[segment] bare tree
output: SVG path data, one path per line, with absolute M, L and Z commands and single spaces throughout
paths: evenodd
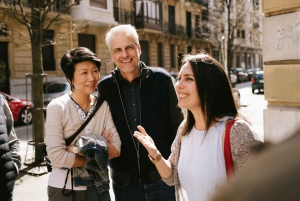
M 219 50 L 225 54 L 224 49 L 222 49 L 222 43 L 225 42 L 227 56 L 225 62 L 222 56 L 224 66 L 227 66 L 228 74 L 230 76 L 230 71 L 233 66 L 234 55 L 237 49 L 242 46 L 246 46 L 247 41 L 252 41 L 260 42 L 259 38 L 261 34 L 259 27 L 261 15 L 255 4 L 255 0 L 211 0 L 211 1 L 208 7 L 208 13 L 207 11 L 209 21 L 202 21 L 201 24 L 202 30 L 207 29 L 204 27 L 209 27 L 209 36 L 211 41 Z
M 51 24 L 58 20 L 61 14 L 68 14 L 74 5 L 78 5 L 80 0 L 75 0 L 75 3 L 71 3 L 67 0 L 32 0 L 29 4 L 30 10 L 26 5 L 27 3 L 20 0 L 4 0 L 0 5 L 0 12 L 13 19 L 18 23 L 26 27 L 28 31 L 32 56 L 32 79 L 31 83 L 32 87 L 32 99 L 34 104 L 33 113 L 33 126 L 35 153 L 35 163 L 40 163 L 43 161 L 42 154 L 42 148 L 44 141 L 44 126 L 43 97 L 43 75 L 42 50 L 43 36 L 49 28 Z M 56 8 L 54 15 L 50 15 L 54 8 Z

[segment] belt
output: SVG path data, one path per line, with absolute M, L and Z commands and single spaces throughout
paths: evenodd
M 136 184 L 147 183 L 161 179 L 161 177 L 158 172 L 157 170 L 153 170 L 146 173 L 144 173 L 141 175 L 140 176 L 136 174 L 124 172 L 120 172 L 112 169 L 110 169 L 110 173 L 112 180 L 116 183 Z

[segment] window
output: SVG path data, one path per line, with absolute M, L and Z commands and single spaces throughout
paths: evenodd
M 177 59 L 178 65 L 178 69 L 180 69 L 182 64 L 182 61 L 184 54 L 180 53 L 178 53 Z
M 145 23 L 146 22 L 152 24 L 160 25 L 161 23 L 161 7 L 159 2 L 147 1 L 144 2 L 140 1 L 136 1 L 135 4 L 135 10 L 136 20 L 138 21 L 142 21 L 143 18 Z
M 142 55 L 141 53 L 140 60 L 142 61 L 147 65 L 149 65 L 149 48 L 148 41 L 144 41 L 140 40 L 139 42 L 140 42 L 141 49 Z
M 0 36 L 7 36 L 7 25 L 4 23 L 0 23 Z
M 55 71 L 56 69 L 54 55 L 54 47 L 53 43 L 54 37 L 54 31 L 52 30 L 47 30 L 45 34 L 44 32 L 43 39 L 42 53 L 43 65 L 43 70 L 48 71 Z
M 90 6 L 92 6 L 100 8 L 107 9 L 107 0 L 90 0 Z
M 78 43 L 79 47 L 85 47 L 89 49 L 93 52 L 96 53 L 95 43 L 96 45 L 95 39 L 95 35 L 87 34 L 78 34 Z
M 207 48 L 204 49 L 204 50 L 206 54 L 210 54 L 210 50 Z
M 203 10 L 202 13 L 202 21 L 208 21 L 209 19 L 209 14 L 208 10 Z
M 217 50 L 213 50 L 212 55 L 212 57 L 216 59 L 216 60 L 220 62 L 220 61 L 219 58 L 220 60 L 219 55 L 219 51 Z
M 241 31 L 242 37 L 244 40 L 245 38 L 245 30 L 243 30 Z
M 160 20 L 160 15 L 159 10 L 160 12 L 159 5 L 159 4 L 155 2 L 153 2 L 149 1 L 145 3 L 144 12 L 146 19 L 147 22 L 154 24 L 159 24 Z
M 175 48 L 173 44 L 171 44 L 170 47 L 170 64 L 171 68 L 175 68 Z
M 237 29 L 237 36 L 235 37 L 240 38 L 240 31 L 241 30 Z
M 188 54 L 192 54 L 192 46 L 187 46 L 187 52 Z
M 191 16 L 191 12 L 186 12 L 186 33 L 187 37 L 190 37 L 188 38 L 192 37 L 192 29 Z
M 163 51 L 162 43 L 158 43 L 157 46 L 157 60 L 158 58 L 157 62 L 159 67 L 164 67 L 163 64 L 163 56 L 162 58 L 163 54 L 162 50 Z
M 174 34 L 175 34 L 175 25 L 176 27 L 175 20 L 175 8 L 176 7 L 172 6 L 169 5 L 168 9 L 169 7 L 169 33 Z
M 236 60 L 236 66 L 240 66 L 240 57 L 239 53 L 237 53 Z
M 223 23 L 221 26 L 221 33 L 225 34 L 223 33 L 225 33 L 225 28 Z
M 198 38 L 200 38 L 201 34 L 200 16 L 199 15 L 195 15 L 195 36 Z

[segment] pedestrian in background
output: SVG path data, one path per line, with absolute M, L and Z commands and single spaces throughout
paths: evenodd
M 77 176 L 83 173 L 88 174 L 85 165 L 90 161 L 82 153 L 78 152 L 78 147 L 74 146 L 75 143 L 80 136 L 93 135 L 102 136 L 106 138 L 108 143 L 108 157 L 113 158 L 119 156 L 121 143 L 120 139 L 112 119 L 109 107 L 105 100 L 93 117 L 70 146 L 66 146 L 65 140 L 75 133 L 83 123 L 93 112 L 99 100 L 96 96 L 92 95 L 97 87 L 100 77 L 100 70 L 101 62 L 95 53 L 84 47 L 78 47 L 70 51 L 63 56 L 61 60 L 61 66 L 67 80 L 70 84 L 72 90 L 71 94 L 66 94 L 51 101 L 47 107 L 46 130 L 46 140 L 48 156 L 51 161 L 52 167 L 52 171 L 49 177 L 48 186 L 48 193 L 49 201 L 67 201 L 72 200 L 85 201 L 89 195 L 94 194 L 94 186 L 86 186 L 82 185 L 76 186 L 71 177 Z M 104 198 L 100 201 L 110 201 L 108 189 L 103 193 L 99 193 L 98 196 Z M 73 175 L 67 173 L 73 168 Z M 92 200 L 98 200 L 97 195 Z
M 101 95 L 109 104 L 114 121 L 122 142 L 120 157 L 110 160 L 109 163 L 111 170 L 111 174 L 116 201 L 131 201 L 136 200 L 141 201 L 145 200 L 152 201 L 168 201 L 175 200 L 175 196 L 174 187 L 167 186 L 162 180 L 154 165 L 149 160 L 147 151 L 133 136 L 134 131 L 136 131 L 139 124 L 145 127 L 164 157 L 167 157 L 170 153 L 171 144 L 175 137 L 179 125 L 183 119 L 182 111 L 177 106 L 178 101 L 171 76 L 167 73 L 159 69 L 152 69 L 140 61 L 141 49 L 139 42 L 139 37 L 135 28 L 131 25 L 119 25 L 110 29 L 106 36 L 106 43 L 109 49 L 111 57 L 117 67 L 111 74 L 103 78 L 100 82 L 98 88 Z
M 18 139 L 14 129 L 13 124 L 14 123 L 12 114 L 5 97 L 0 94 L 0 193 L 0 200 L 7 201 L 13 201 L 13 193 L 15 182 L 19 173 L 19 169 L 21 168 L 20 143 L 20 140 Z
M 194 55 L 188 55 L 183 58 L 183 64 L 178 75 L 178 80 L 175 86 L 178 97 L 178 107 L 187 109 L 187 116 L 180 126 L 172 146 L 172 152 L 167 161 L 161 156 L 160 149 L 147 133 L 147 128 L 139 127 L 140 132 L 135 132 L 134 136 L 146 147 L 150 158 L 158 160 L 155 164 L 161 176 L 168 185 L 175 185 L 176 193 L 176 200 L 203 201 L 207 201 L 214 192 L 216 188 L 227 180 L 227 176 L 223 149 L 224 143 L 224 136 L 226 125 L 233 119 L 237 118 L 230 130 L 230 143 L 234 169 L 237 172 L 247 163 L 249 156 L 251 146 L 257 142 L 259 138 L 253 131 L 245 120 L 238 118 L 238 112 L 233 97 L 230 82 L 222 66 L 213 58 L 206 54 L 198 54 Z

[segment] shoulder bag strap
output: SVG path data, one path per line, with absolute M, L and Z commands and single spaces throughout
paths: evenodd
M 66 145 L 70 145 L 71 143 L 83 129 L 89 122 L 92 118 L 103 103 L 104 101 L 104 99 L 100 98 L 99 98 L 97 102 L 97 104 L 94 110 L 89 116 L 86 120 L 80 127 L 73 135 L 66 139 L 65 138 Z
M 233 124 L 236 120 L 237 119 L 233 119 L 227 124 L 225 132 L 224 147 L 224 152 L 225 162 L 227 178 L 231 173 L 232 175 L 234 172 L 233 160 L 232 157 L 230 143 L 230 131 Z

